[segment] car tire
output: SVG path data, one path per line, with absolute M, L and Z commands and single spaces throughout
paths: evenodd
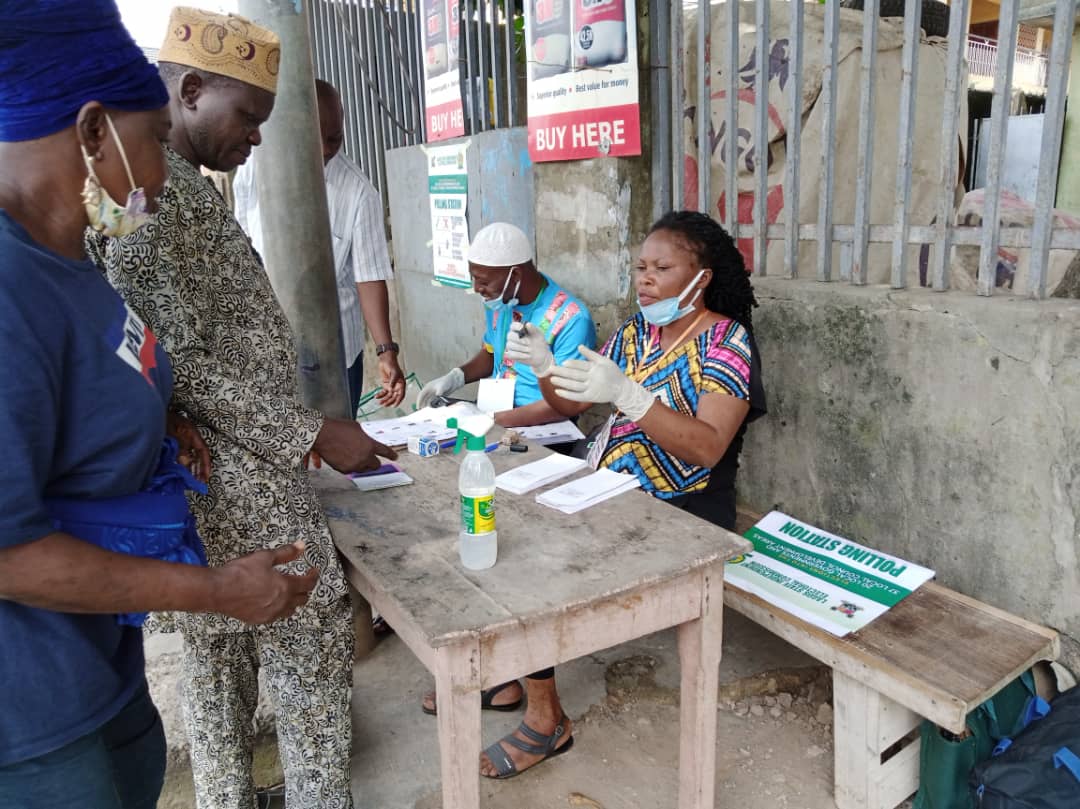
M 944 3 L 937 0 L 923 0 L 921 14 L 921 27 L 927 36 L 942 37 L 948 37 L 950 7 Z M 905 0 L 880 0 L 879 13 L 880 17 L 903 17 L 905 13 Z M 840 0 L 840 7 L 863 10 L 864 6 L 864 0 Z

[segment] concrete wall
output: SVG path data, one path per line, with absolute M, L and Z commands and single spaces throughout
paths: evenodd
M 643 239 L 652 203 L 647 158 L 620 159 L 606 158 L 565 163 L 532 164 L 528 156 L 525 128 L 484 133 L 471 137 L 468 149 L 470 234 L 493 221 L 506 220 L 518 225 L 535 241 L 537 268 L 584 299 L 596 322 L 602 340 L 625 318 L 631 307 L 631 252 Z M 426 381 L 465 361 L 480 348 L 483 329 L 483 308 L 478 296 L 470 292 L 434 285 L 427 189 L 427 164 L 422 147 L 408 147 L 387 152 L 387 165 L 395 270 L 395 295 L 401 327 L 398 331 L 405 367 Z
M 397 332 L 405 367 L 426 381 L 466 361 L 481 347 L 483 328 L 483 308 L 479 297 L 469 291 L 434 285 L 427 164 L 424 147 L 405 147 L 387 152 L 387 168 L 395 273 L 395 295 L 400 327 Z M 481 133 L 470 138 L 466 157 L 469 175 L 468 213 L 471 234 L 492 221 L 511 221 L 534 238 L 534 177 L 524 128 Z
M 920 290 L 902 291 L 776 279 L 754 280 L 761 306 L 754 315 L 771 412 L 749 428 L 739 480 L 740 496 L 758 509 L 778 508 L 832 531 L 934 568 L 944 584 L 1080 639 L 1080 418 L 1080 305 L 1063 301 L 1033 302 Z

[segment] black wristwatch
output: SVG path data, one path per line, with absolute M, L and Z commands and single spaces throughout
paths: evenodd
M 392 341 L 387 343 L 378 344 L 375 349 L 377 357 L 386 352 L 391 351 L 397 353 L 400 351 L 399 345 L 395 342 Z

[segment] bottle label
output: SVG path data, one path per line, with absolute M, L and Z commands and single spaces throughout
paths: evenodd
M 470 534 L 480 534 L 495 531 L 494 494 L 477 497 L 461 496 L 461 513 L 463 530 Z

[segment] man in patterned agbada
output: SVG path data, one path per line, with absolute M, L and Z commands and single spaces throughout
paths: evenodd
M 175 365 L 174 404 L 195 420 L 210 447 L 213 469 L 208 495 L 192 497 L 192 505 L 211 565 L 221 565 L 242 554 L 303 539 L 307 549 L 299 567 L 317 567 L 321 576 L 307 606 L 288 619 L 257 629 L 221 615 L 178 616 L 175 620 L 185 640 L 182 677 L 184 714 L 199 809 L 251 809 L 255 800 L 252 778 L 253 717 L 258 695 L 258 670 L 262 668 L 275 711 L 289 809 L 348 809 L 352 805 L 349 780 L 351 745 L 350 687 L 353 652 L 353 626 L 345 579 L 323 515 L 301 460 L 312 450 L 339 471 L 361 471 L 379 465 L 378 455 L 395 457 L 392 451 L 370 439 L 356 422 L 332 419 L 302 405 L 298 395 L 293 335 L 258 256 L 223 199 L 200 173 L 200 167 L 227 172 L 242 164 L 261 141 L 259 127 L 269 118 L 274 104 L 280 48 L 276 35 L 239 17 L 179 7 L 173 11 L 158 67 L 169 91 L 172 125 L 166 149 L 170 176 L 154 219 L 137 233 L 121 239 L 91 239 L 91 250 L 129 305 L 154 329 Z

